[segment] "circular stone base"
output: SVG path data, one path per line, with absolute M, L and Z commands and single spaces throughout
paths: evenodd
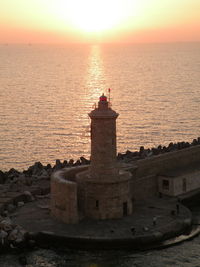
M 161 199 L 155 198 L 148 199 L 134 204 L 134 213 L 130 216 L 124 217 L 120 219 L 104 220 L 99 221 L 86 219 L 77 224 L 65 224 L 58 221 L 50 215 L 49 204 L 50 200 L 48 196 L 47 196 L 32 202 L 27 203 L 22 207 L 18 208 L 12 219 L 16 223 L 22 226 L 26 230 L 35 234 L 35 238 L 40 244 L 47 245 L 49 244 L 58 245 L 64 244 L 69 247 L 84 248 L 116 248 L 143 249 L 152 247 L 167 239 L 177 236 L 190 228 L 191 224 L 191 212 L 184 206 L 180 204 L 179 213 L 176 212 L 176 199 L 165 197 Z

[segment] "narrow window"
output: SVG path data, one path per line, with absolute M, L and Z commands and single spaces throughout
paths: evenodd
M 100 201 L 96 200 L 96 209 L 99 209 L 99 202 Z
M 162 181 L 162 188 L 165 190 L 169 190 L 169 181 L 165 179 L 163 180 Z
M 123 216 L 127 216 L 128 214 L 128 207 L 127 202 L 124 202 L 123 205 Z
M 182 186 L 183 192 L 186 192 L 187 190 L 186 182 L 186 178 L 183 178 L 182 182 Z

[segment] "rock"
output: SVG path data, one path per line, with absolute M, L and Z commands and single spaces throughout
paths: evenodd
M 11 220 L 8 218 L 5 219 L 0 222 L 0 228 L 3 230 L 7 232 L 12 230 L 13 229 Z
M 7 208 L 8 212 L 12 212 L 16 210 L 16 206 L 12 204 L 8 204 Z
M 6 210 L 5 209 L 2 213 L 3 218 L 4 217 L 7 217 L 8 215 L 8 211 Z
M 124 154 L 120 153 L 118 153 L 117 158 L 118 160 L 122 160 L 124 158 Z
M 27 259 L 25 255 L 20 255 L 18 259 L 20 264 L 24 266 L 25 265 L 27 265 Z
M 61 162 L 58 158 L 56 161 L 56 165 L 57 169 L 61 169 L 63 167 Z
M 72 159 L 69 160 L 69 165 L 72 166 L 73 166 L 74 162 L 74 160 Z
M 7 178 L 6 174 L 0 170 L 0 184 L 4 184 Z
M 20 172 L 13 168 L 11 168 L 8 172 L 7 174 L 10 175 L 15 175 L 16 176 L 20 174 Z
M 192 144 L 193 145 L 198 145 L 198 143 L 197 139 L 193 139 Z
M 26 174 L 23 173 L 21 174 L 16 178 L 13 179 L 13 182 L 18 184 L 21 185 L 28 185 L 28 186 L 32 185 L 32 177 L 26 175 Z
M 24 193 L 23 193 L 25 197 L 25 201 L 30 202 L 34 200 L 34 198 L 30 191 L 24 191 Z
M 28 245 L 30 248 L 34 248 L 36 245 L 36 241 L 32 239 L 28 240 Z
M 8 235 L 6 231 L 2 230 L 0 230 L 0 242 L 3 246 L 5 242 L 5 239 Z
M 124 158 L 127 159 L 133 159 L 131 158 L 135 157 L 135 152 L 130 152 L 132 151 L 127 150 L 124 155 Z M 138 153 L 138 157 L 140 155 L 139 151 Z
M 50 177 L 50 176 L 47 170 L 43 169 L 43 171 L 42 169 L 39 175 L 32 175 L 32 179 L 35 180 L 45 179 L 49 179 Z
M 86 165 L 90 164 L 90 161 L 86 159 L 86 158 L 82 156 L 81 158 L 80 156 L 80 161 L 82 165 Z
M 48 165 L 43 168 L 49 173 L 50 170 L 52 169 L 51 164 L 46 164 Z
M 153 155 L 158 155 L 159 153 L 159 152 L 156 148 L 152 148 L 152 151 Z
M 144 152 L 144 146 L 141 146 L 139 152 L 142 153 Z
M 35 162 L 35 164 L 34 165 L 29 167 L 27 171 L 28 174 L 31 175 L 40 175 L 41 171 L 41 169 L 42 171 L 44 167 L 43 166 L 40 162 Z
M 64 160 L 62 165 L 64 166 L 62 167 L 68 167 L 68 163 L 67 160 Z
M 81 164 L 80 160 L 78 160 L 73 164 L 76 166 L 82 165 Z
M 17 239 L 18 233 L 18 229 L 15 229 L 13 230 L 9 233 L 8 240 L 13 241 L 15 241 Z
M 20 207 L 24 206 L 25 203 L 22 201 L 21 201 L 17 203 L 17 206 Z
M 56 170 L 60 170 L 63 166 L 60 160 L 58 159 L 57 158 L 56 163 L 53 168 L 54 172 Z

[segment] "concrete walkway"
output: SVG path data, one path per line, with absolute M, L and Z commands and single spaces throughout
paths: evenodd
M 135 207 L 133 215 L 125 217 L 121 219 L 106 220 L 100 221 L 85 219 L 78 224 L 68 225 L 60 222 L 51 217 L 49 207 L 49 194 L 32 202 L 27 203 L 22 207 L 18 208 L 13 216 L 12 220 L 26 229 L 27 231 L 35 233 L 36 239 L 43 244 L 59 244 L 63 243 L 69 247 L 88 248 L 127 248 L 144 249 L 145 247 L 154 246 L 170 238 L 177 236 L 181 234 L 190 228 L 192 221 L 191 211 L 179 203 L 179 212 L 177 212 L 177 200 L 174 198 L 162 197 L 164 198 L 153 198 L 135 203 Z

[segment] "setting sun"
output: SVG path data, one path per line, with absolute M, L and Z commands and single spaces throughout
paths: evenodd
M 104 0 L 98 1 L 100 0 L 88 0 L 82 1 L 78 0 L 70 1 L 65 1 L 59 0 L 54 8 L 55 9 L 59 17 L 62 17 L 63 21 L 69 24 L 76 29 L 83 31 L 87 33 L 97 33 L 102 32 L 113 29 L 121 24 L 125 22 L 130 15 L 134 15 L 134 13 L 138 7 L 137 1 L 123 0 L 125 1 L 119 0 L 109 0 L 111 1 Z M 132 8 L 131 13 L 130 12 L 130 7 Z

